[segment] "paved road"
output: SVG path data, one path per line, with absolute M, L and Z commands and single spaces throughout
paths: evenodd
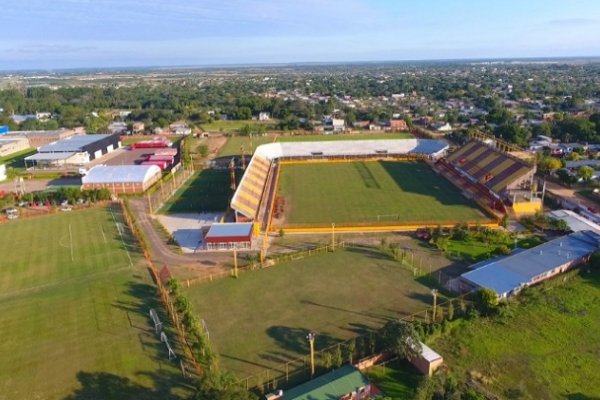
M 148 213 L 147 204 L 143 199 L 132 199 L 130 203 L 132 211 L 135 215 L 151 247 L 150 251 L 152 259 L 158 266 L 167 265 L 170 267 L 179 267 L 179 270 L 190 277 L 201 275 L 206 275 L 220 271 L 225 268 L 224 264 L 231 263 L 232 259 L 231 254 L 218 252 L 187 254 L 179 254 L 172 251 L 157 232 L 152 224 L 151 218 Z
M 81 186 L 81 178 L 75 178 L 46 179 L 26 179 L 23 181 L 24 185 L 24 189 L 26 193 L 45 190 L 51 187 L 68 186 Z M 16 192 L 16 187 L 14 180 L 8 180 L 0 184 L 0 191 L 9 192 Z
M 546 190 L 556 196 L 567 200 L 575 205 L 581 205 L 589 209 L 597 209 L 598 205 L 592 201 L 583 196 L 579 195 L 575 190 L 562 186 L 556 183 L 547 181 L 546 184 Z

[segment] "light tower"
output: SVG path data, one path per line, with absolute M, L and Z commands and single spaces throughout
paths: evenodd
M 232 191 L 234 191 L 236 190 L 236 186 L 235 167 L 235 160 L 236 159 L 232 158 L 229 164 L 230 180 L 231 182 L 230 186 Z

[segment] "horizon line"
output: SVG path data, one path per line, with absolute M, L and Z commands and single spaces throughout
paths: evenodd
M 167 65 L 110 66 L 98 67 L 74 67 L 5 69 L 0 66 L 0 74 L 34 72 L 49 72 L 58 73 L 82 71 L 130 70 L 161 70 L 206 69 L 227 68 L 240 69 L 257 67 L 268 68 L 304 66 L 325 66 L 371 64 L 398 64 L 421 63 L 446 63 L 457 62 L 461 63 L 476 62 L 499 62 L 522 61 L 561 61 L 566 60 L 575 61 L 579 60 L 591 62 L 596 61 L 600 61 L 600 55 L 588 55 L 584 56 L 543 56 L 521 57 L 490 57 L 440 58 L 371 60 L 321 61 L 272 62 L 260 63 L 241 63 L 187 64 L 179 65 L 175 64 Z

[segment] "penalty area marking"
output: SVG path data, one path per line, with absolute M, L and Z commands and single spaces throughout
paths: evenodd
M 73 242 L 72 227 L 70 223 L 69 225 L 69 232 L 70 244 L 70 248 L 71 260 L 74 261 L 74 255 Z
M 128 248 L 127 244 L 125 242 L 123 235 L 121 226 L 119 224 L 116 219 L 113 211 L 111 209 L 111 214 L 117 230 L 119 233 L 122 243 L 127 255 L 129 262 L 130 267 L 133 267 L 133 265 L 131 257 Z

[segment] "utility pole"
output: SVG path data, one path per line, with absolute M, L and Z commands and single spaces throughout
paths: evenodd
M 434 323 L 436 320 L 436 316 L 437 300 L 438 290 L 433 288 L 431 292 L 433 296 L 433 302 L 432 319 Z
M 315 372 L 314 351 L 314 342 L 316 335 L 315 333 L 311 332 L 307 335 L 307 339 L 309 340 L 310 348 L 310 353 L 311 373 L 311 378 L 314 377 Z
M 238 264 L 237 253 L 237 249 L 235 248 L 233 249 L 234 265 L 234 274 L 235 278 L 238 278 Z
M 332 241 L 331 243 L 332 247 L 332 251 L 335 251 L 335 223 L 333 223 L 331 224 L 332 230 Z

